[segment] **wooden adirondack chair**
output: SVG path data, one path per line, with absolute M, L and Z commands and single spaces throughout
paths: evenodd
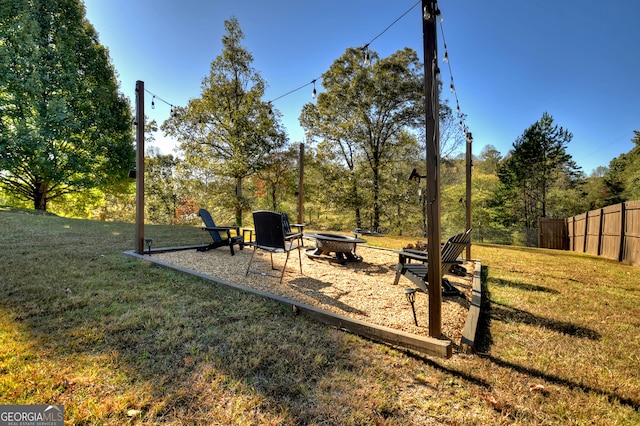
M 240 233 L 240 228 L 236 226 L 217 226 L 208 210 L 204 209 L 200 209 L 198 214 L 202 219 L 205 225 L 203 230 L 209 232 L 210 235 L 213 241 L 206 246 L 198 249 L 198 251 L 205 251 L 224 246 L 229 246 L 231 255 L 235 255 L 233 247 L 234 245 L 238 245 L 240 250 L 242 250 L 244 246 L 244 237 Z M 235 231 L 235 235 L 232 235 L 231 231 Z
M 397 269 L 394 285 L 397 285 L 401 276 L 405 276 L 423 291 L 428 293 L 427 273 L 428 275 L 428 255 L 426 251 L 412 250 L 405 250 L 396 251 L 399 255 L 399 262 Z M 459 263 L 459 257 L 464 249 L 471 244 L 470 234 L 472 229 L 468 229 L 466 232 L 455 235 L 450 238 L 443 244 L 441 249 L 442 259 L 442 276 L 449 272 L 451 268 Z M 443 277 L 442 289 L 444 295 L 458 295 L 459 291 Z M 420 263 L 409 263 L 414 260 Z

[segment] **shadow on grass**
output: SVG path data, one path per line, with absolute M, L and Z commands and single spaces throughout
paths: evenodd
M 558 294 L 560 293 L 556 290 L 541 286 L 532 284 L 516 282 L 506 280 L 498 279 L 494 279 L 491 284 L 502 287 L 508 287 L 521 290 L 536 292 L 540 292 L 552 294 Z
M 497 302 L 491 302 L 490 294 L 488 288 L 488 270 L 483 266 L 482 276 L 483 290 L 485 294 L 483 298 L 482 315 L 490 317 L 484 320 L 488 326 L 491 318 L 499 321 L 510 322 L 516 322 L 545 328 L 549 330 L 576 337 L 589 339 L 596 341 L 601 339 L 602 335 L 598 332 L 589 328 L 576 325 L 570 322 L 553 320 L 553 319 L 539 317 L 528 311 Z M 554 294 L 559 294 L 558 291 L 544 287 L 530 284 L 513 282 L 507 280 L 497 279 L 492 279 L 490 284 L 499 287 L 508 287 L 523 290 Z
M 600 340 L 602 336 L 599 332 L 585 327 L 579 326 L 569 322 L 563 321 L 558 321 L 546 318 L 539 317 L 527 311 L 502 304 L 493 301 L 491 309 L 492 318 L 499 321 L 510 322 L 519 322 L 524 324 L 542 327 L 552 331 L 575 337 L 584 338 L 596 341 Z
M 609 402 L 616 402 L 629 407 L 636 411 L 640 411 L 640 400 L 631 398 L 623 397 L 609 390 L 600 389 L 589 386 L 564 378 L 541 371 L 506 361 L 490 355 L 484 354 L 481 357 L 500 367 L 510 369 L 516 372 L 541 379 L 554 384 L 564 386 L 570 389 L 579 389 L 586 393 L 592 393 L 604 395 L 608 398 Z
M 571 389 L 578 389 L 583 392 L 605 395 L 611 404 L 614 401 L 640 412 L 640 400 L 619 395 L 610 390 L 597 388 L 586 385 L 532 368 L 516 364 L 491 355 L 489 351 L 494 343 L 491 333 L 492 320 L 499 320 L 499 316 L 516 316 L 521 320 L 540 325 L 541 320 L 527 312 L 507 309 L 503 306 L 491 302 L 490 291 L 487 285 L 488 268 L 483 265 L 481 273 L 483 296 L 475 344 L 475 351 L 479 357 L 499 367 L 542 380 Z M 425 363 L 445 373 L 482 387 L 488 390 L 492 389 L 492 384 L 481 377 L 444 366 L 438 361 L 430 359 L 422 359 Z M 562 322 L 543 320 L 542 322 L 547 328 L 567 334 L 576 335 L 568 332 L 575 331 L 581 336 L 597 341 L 601 336 L 595 331 Z

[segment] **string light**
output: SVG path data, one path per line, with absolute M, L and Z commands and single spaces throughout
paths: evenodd
M 145 92 L 151 95 L 152 96 L 152 100 L 151 105 L 152 109 L 155 109 L 155 100 L 156 98 L 161 102 L 169 106 L 172 114 L 174 111 L 174 105 L 153 93 L 147 89 L 145 87 Z
M 421 0 L 419 0 L 411 6 L 408 10 L 401 15 L 389 25 L 366 44 L 364 46 L 362 49 L 364 52 L 364 63 L 367 67 L 371 62 L 371 56 L 368 47 L 372 43 L 381 36 L 399 21 L 414 9 L 417 5 L 421 3 Z M 312 84 L 314 85 L 314 89 L 312 92 L 312 97 L 314 93 L 317 95 L 317 92 L 315 91 L 315 83 L 318 78 L 312 80 L 312 81 L 290 91 L 282 95 L 272 99 L 268 102 L 271 109 L 271 103 L 276 101 L 293 93 L 298 91 L 307 86 Z
M 362 47 L 364 54 L 364 65 L 368 67 L 371 63 L 371 55 L 369 49 L 370 44 L 380 37 L 393 26 L 413 10 L 417 5 L 422 2 L 419 0 L 383 30 Z M 317 90 L 315 84 L 319 77 L 296 88 L 268 101 L 268 116 L 273 119 L 273 102 L 274 102 L 302 89 L 307 86 L 313 85 L 312 96 L 315 100 L 317 97 Z M 171 116 L 176 118 L 177 114 L 177 109 L 174 105 L 145 89 L 146 92 L 152 95 L 152 108 L 155 108 L 155 98 L 169 106 L 170 106 Z M 440 11 L 436 8 L 432 14 L 426 6 L 423 11 L 423 16 L 425 20 L 430 20 L 436 15 L 440 15 Z M 449 70 L 451 75 L 451 67 L 449 62 L 449 58 L 445 43 L 445 49 L 443 61 L 449 65 Z M 450 88 L 452 93 L 456 93 L 452 74 Z M 462 116 L 458 100 L 456 95 L 457 112 L 460 117 Z M 441 24 L 441 30 L 443 34 L 444 41 L 444 32 Z M 199 123 L 202 123 L 202 119 L 200 116 Z M 440 24 L 444 20 L 440 17 Z
M 427 6 L 425 6 L 423 10 L 423 19 L 426 21 L 430 21 L 432 17 L 431 13 L 429 11 Z
M 444 53 L 443 57 L 443 61 L 447 66 L 449 71 L 450 77 L 450 88 L 451 92 L 454 96 L 456 104 L 456 112 L 458 116 L 459 120 L 459 125 L 461 129 L 465 134 L 469 133 L 467 127 L 464 122 L 465 117 L 461 110 L 460 105 L 455 86 L 453 74 L 444 32 L 444 29 L 442 24 L 443 20 L 442 16 L 439 20 L 441 33 L 443 42 Z
M 364 64 L 367 68 L 370 65 L 371 61 L 370 53 L 368 48 L 368 44 L 363 47 L 364 53 Z

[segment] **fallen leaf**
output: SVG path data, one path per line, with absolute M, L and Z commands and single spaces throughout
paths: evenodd
M 545 389 L 544 385 L 538 384 L 534 385 L 530 385 L 530 392 L 543 392 Z
M 131 409 L 127 411 L 127 416 L 130 417 L 134 417 L 139 415 L 140 413 L 141 415 L 141 410 L 133 409 Z
M 499 410 L 501 409 L 500 403 L 491 395 L 485 395 L 484 398 L 486 401 L 494 407 L 494 409 Z

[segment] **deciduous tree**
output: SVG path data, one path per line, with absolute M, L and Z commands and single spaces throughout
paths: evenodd
M 0 0 L 0 117 L 0 182 L 6 190 L 19 197 L 32 201 L 35 209 L 46 210 L 48 201 L 67 194 L 111 183 L 115 180 L 124 178 L 134 159 L 131 128 L 132 116 L 129 102 L 120 94 L 114 70 L 106 49 L 99 43 L 97 33 L 85 17 L 85 8 L 79 0 Z
M 380 226 L 380 198 L 381 188 L 384 183 L 384 172 L 393 166 L 393 159 L 399 145 L 408 139 L 402 136 L 407 129 L 418 128 L 424 116 L 423 85 L 423 76 L 416 52 L 408 48 L 396 52 L 386 58 L 379 58 L 375 52 L 369 52 L 373 62 L 369 64 L 363 63 L 363 49 L 350 47 L 322 76 L 322 86 L 327 90 L 319 94 L 316 104 L 305 104 L 300 120 L 303 126 L 309 134 L 324 142 L 326 147 L 340 153 L 349 173 L 345 177 L 355 213 L 357 226 L 361 226 L 360 209 L 362 205 L 359 190 L 365 180 L 371 182 L 367 186 L 372 197 L 373 213 L 372 225 L 374 229 Z M 356 174 L 358 166 L 366 166 L 369 175 Z
M 190 100 L 186 107 L 176 108 L 173 116 L 163 123 L 162 128 L 166 134 L 177 138 L 186 164 L 206 175 L 221 179 L 232 179 L 235 183 L 235 194 L 219 194 L 232 200 L 237 225 L 242 225 L 242 214 L 246 204 L 242 189 L 242 180 L 263 168 L 269 153 L 284 146 L 288 140 L 278 121 L 278 116 L 269 114 L 271 107 L 261 99 L 264 94 L 265 82 L 258 72 L 252 67 L 253 57 L 241 43 L 245 37 L 236 18 L 225 21 L 226 34 L 222 38 L 223 50 L 211 63 L 209 76 L 203 79 L 201 97 Z

